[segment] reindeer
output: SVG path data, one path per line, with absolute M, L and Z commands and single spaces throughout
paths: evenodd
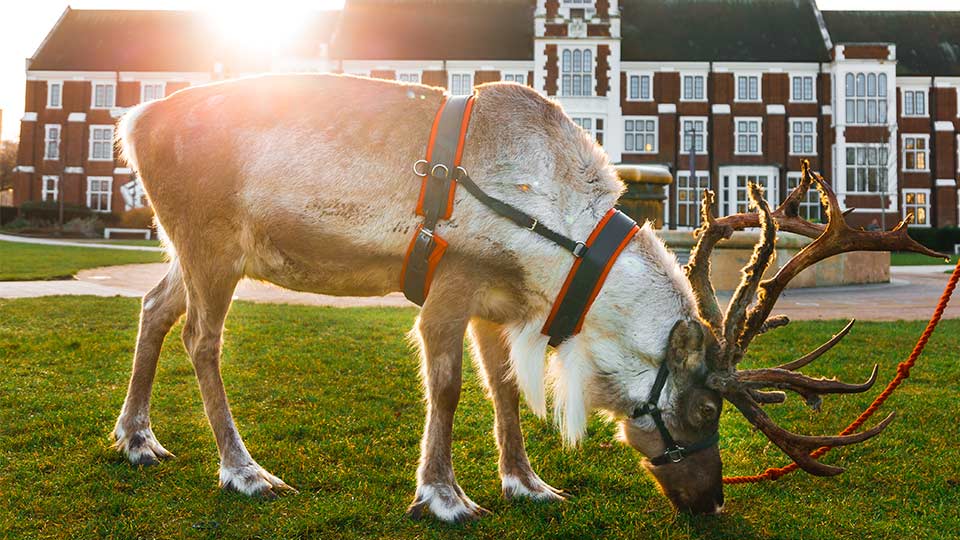
M 840 469 L 814 461 L 807 453 L 816 446 L 854 444 L 878 434 L 890 421 L 845 437 L 803 437 L 776 426 L 758 405 L 782 401 L 785 394 L 764 389 L 792 390 L 814 402 L 822 394 L 866 391 L 877 376 L 860 385 L 808 378 L 795 371 L 834 345 L 842 334 L 807 356 L 774 369 L 736 370 L 754 336 L 788 322 L 768 315 L 787 282 L 801 270 L 830 255 L 853 250 L 906 250 L 931 253 L 908 238 L 903 225 L 891 232 L 858 232 L 847 227 L 827 182 L 806 170 L 801 185 L 772 213 L 756 185 L 749 188 L 754 212 L 714 219 L 711 194 L 703 200 L 704 225 L 686 273 L 648 225 L 643 225 L 617 260 L 578 333 L 551 351 L 541 329 L 572 260 L 572 254 L 490 211 L 462 188 L 456 192 L 453 216 L 437 228 L 450 244 L 410 335 L 420 351 L 427 410 L 414 500 L 407 512 L 414 517 L 430 514 L 444 521 L 462 521 L 487 513 L 457 485 L 451 458 L 451 432 L 461 386 L 463 336 L 467 334 L 494 409 L 502 493 L 507 497 L 559 502 L 564 496 L 536 475 L 526 455 L 519 417 L 520 393 L 534 414 L 548 416 L 546 393 L 551 392 L 553 416 L 567 445 L 583 438 L 590 412 L 601 409 L 618 422 L 623 440 L 646 456 L 644 463 L 676 508 L 710 514 L 723 508 L 721 458 L 715 441 L 723 399 L 727 400 L 810 474 L 835 475 Z M 413 212 L 419 186 L 409 167 L 423 155 L 431 123 L 444 95 L 442 89 L 339 75 L 273 75 L 195 87 L 133 109 L 123 117 L 119 130 L 124 154 L 141 177 L 172 257 L 167 275 L 144 297 L 129 389 L 113 433 L 116 448 L 135 464 L 149 465 L 172 456 L 157 440 L 148 417 L 151 390 L 163 337 L 185 312 L 182 341 L 192 361 L 220 456 L 220 487 L 249 495 L 272 496 L 291 487 L 259 465 L 248 452 L 231 416 L 219 368 L 223 326 L 237 281 L 248 276 L 295 290 L 337 295 L 372 296 L 398 291 L 402 260 L 417 219 Z M 624 189 L 603 150 L 554 103 L 526 86 L 499 83 L 478 86 L 463 155 L 463 166 L 487 193 L 524 210 L 550 228 L 577 240 L 586 237 Z M 725 314 L 720 308 L 709 280 L 709 254 L 718 241 L 746 227 L 760 227 L 762 237 Z M 760 278 L 771 261 L 777 228 L 817 238 L 767 281 Z M 798 218 L 799 200 L 812 183 L 821 191 L 830 221 L 825 227 Z

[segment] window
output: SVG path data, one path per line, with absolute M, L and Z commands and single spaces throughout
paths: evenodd
M 804 119 L 795 119 L 790 119 L 790 155 L 814 155 L 816 144 L 816 118 Z
M 728 166 L 719 168 L 721 178 L 719 210 L 725 215 L 751 211 L 748 207 L 748 184 L 753 183 L 763 188 L 766 198 L 771 201 L 778 200 L 779 171 L 776 167 L 764 166 Z
M 146 102 L 164 98 L 165 96 L 165 83 L 141 83 L 141 102 Z
M 887 123 L 887 76 L 883 73 L 848 73 L 845 78 L 845 115 L 847 124 L 872 125 Z
M 94 83 L 93 88 L 93 99 L 92 108 L 111 108 L 115 106 L 115 87 L 113 83 Z
M 631 74 L 628 78 L 628 90 L 627 99 L 633 101 L 652 101 L 652 74 Z
M 397 76 L 397 80 L 401 82 L 407 83 L 416 84 L 420 83 L 420 73 L 416 72 L 400 72 Z
M 62 89 L 63 87 L 62 82 L 52 82 L 48 82 L 47 91 L 48 89 L 47 98 L 47 108 L 51 108 L 58 109 L 62 107 Z
M 701 199 L 705 190 L 709 189 L 709 174 L 705 171 L 697 171 L 695 178 L 691 180 L 689 170 L 677 172 L 676 177 L 677 191 L 676 202 L 675 225 L 682 228 L 696 228 L 700 226 Z
M 105 212 L 110 212 L 111 208 L 112 182 L 112 177 L 88 177 L 87 186 L 87 206 L 94 211 Z
M 693 145 L 697 154 L 706 154 L 705 143 L 707 132 L 707 125 L 706 118 L 701 117 L 693 118 L 688 117 L 681 119 L 681 129 L 680 136 L 683 142 L 680 150 L 684 153 L 689 153 L 692 145 Z
M 473 92 L 472 73 L 452 73 L 450 76 L 450 91 L 452 95 L 469 95 Z
M 591 49 L 564 49 L 562 53 L 561 68 L 562 73 L 561 96 L 593 96 L 593 58 Z
M 688 101 L 705 101 L 705 75 L 684 75 L 682 79 L 682 99 Z
M 886 144 L 864 144 L 860 145 L 847 145 L 846 152 L 846 191 L 853 193 L 872 193 L 877 194 L 884 193 L 888 190 L 887 182 L 889 153 Z
M 650 154 L 656 153 L 658 149 L 658 117 L 625 117 L 625 152 L 645 153 Z
M 59 154 L 59 150 L 61 135 L 61 125 L 46 124 L 45 127 L 45 150 L 44 159 L 51 160 L 57 160 L 60 158 Z
M 903 194 L 904 198 L 903 211 L 904 220 L 908 213 L 913 213 L 914 219 L 910 226 L 927 227 L 931 225 L 929 217 L 930 204 L 929 201 L 929 190 L 910 190 L 904 189 Z
M 58 188 L 59 176 L 50 176 L 46 175 L 42 177 L 42 201 L 54 201 L 58 199 Z
M 736 101 L 760 101 L 759 79 L 759 75 L 741 75 L 737 77 L 737 84 Z
M 761 154 L 761 128 L 762 122 L 760 118 L 735 118 L 735 137 L 736 143 L 735 154 Z
M 602 146 L 603 144 L 604 120 L 602 118 L 588 117 L 572 117 L 572 120 L 579 126 L 593 136 L 598 143 Z
M 926 107 L 926 90 L 905 90 L 902 92 L 903 98 L 903 116 L 909 116 L 922 117 L 927 116 Z
M 791 80 L 791 101 L 798 102 L 814 102 L 816 97 L 814 90 L 814 75 L 803 75 L 801 76 L 793 76 Z
M 503 73 L 503 82 L 514 82 L 519 84 L 526 85 L 527 83 L 527 73 L 518 72 L 516 73 Z
M 113 161 L 113 126 L 97 125 L 90 125 L 90 135 L 89 160 Z
M 928 150 L 928 136 L 912 135 L 903 135 L 903 171 L 928 171 L 928 166 L 927 154 Z
M 824 211 L 821 202 L 819 192 L 811 182 L 811 186 L 807 191 L 801 200 L 799 210 L 800 217 L 807 220 L 815 223 L 819 223 L 823 222 Z M 801 178 L 801 174 L 796 172 L 791 172 L 787 174 L 787 191 L 783 198 L 785 199 L 799 185 Z

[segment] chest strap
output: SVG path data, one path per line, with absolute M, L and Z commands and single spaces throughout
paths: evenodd
M 549 344 L 555 347 L 568 338 L 580 332 L 586 314 L 599 293 L 610 270 L 619 255 L 639 229 L 636 222 L 618 210 L 612 208 L 597 225 L 585 243 L 586 251 L 583 255 L 575 260 L 542 330 L 543 334 L 550 337 Z
M 401 283 L 406 298 L 418 305 L 422 306 L 427 296 L 434 272 L 447 247 L 447 242 L 434 232 L 439 220 L 449 219 L 452 213 L 456 187 L 455 172 L 460 165 L 473 99 L 473 95 L 449 97 L 441 106 L 434 119 L 425 157 L 414 164 L 414 173 L 422 178 L 421 189 L 416 208 L 416 214 L 424 218 L 417 228 L 408 249 L 401 273 Z

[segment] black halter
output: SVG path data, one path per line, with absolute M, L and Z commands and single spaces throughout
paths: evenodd
M 719 432 L 717 431 L 704 439 L 688 446 L 681 446 L 672 437 L 663 420 L 661 411 L 657 404 L 669 373 L 666 359 L 660 366 L 653 386 L 647 401 L 637 406 L 631 416 L 632 420 L 647 415 L 651 416 L 666 448 L 665 452 L 660 456 L 649 459 L 650 463 L 656 466 L 665 465 L 671 463 L 677 463 L 695 453 L 715 446 L 719 440 Z

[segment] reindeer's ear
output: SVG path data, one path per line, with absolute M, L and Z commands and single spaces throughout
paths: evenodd
M 705 353 L 703 328 L 699 322 L 695 321 L 680 320 L 673 327 L 668 338 L 667 357 L 668 366 L 672 374 L 678 377 L 700 370 L 703 365 Z

